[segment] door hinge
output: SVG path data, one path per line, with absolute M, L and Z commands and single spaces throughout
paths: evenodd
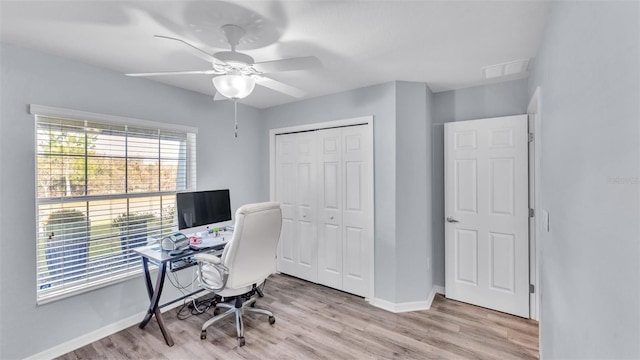
M 529 291 L 531 294 L 535 293 L 535 288 L 534 284 L 530 284 L 529 287 Z
M 528 135 L 528 140 L 529 142 L 533 142 L 534 140 L 534 133 L 530 132 Z
M 529 217 L 532 218 L 534 217 L 534 210 L 533 208 L 529 208 Z

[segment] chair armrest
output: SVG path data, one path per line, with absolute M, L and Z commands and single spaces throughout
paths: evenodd
M 229 275 L 229 271 L 227 267 L 221 264 L 220 258 L 211 254 L 197 254 L 193 257 L 197 260 L 198 270 L 198 278 L 202 287 L 215 293 L 224 289 Z
M 221 262 L 220 258 L 217 256 L 212 254 L 204 253 L 200 253 L 202 254 L 197 254 L 193 257 L 198 261 L 202 261 L 207 262 L 214 264 L 220 264 Z

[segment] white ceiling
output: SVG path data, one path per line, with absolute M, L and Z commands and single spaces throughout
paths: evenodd
M 196 56 L 185 46 L 177 42 L 155 38 L 155 34 L 181 38 L 211 53 L 229 49 L 219 28 L 228 22 L 244 27 L 248 33 L 237 48 L 260 61 L 312 55 L 320 59 L 323 67 L 310 70 L 278 73 L 271 75 L 274 79 L 304 89 L 308 98 L 395 80 L 426 82 L 434 93 L 488 83 L 483 77 L 483 68 L 489 65 L 536 57 L 550 3 L 546 1 L 257 1 L 250 2 L 192 1 L 3 1 L 0 5 L 1 41 L 35 49 L 111 69 L 121 73 L 184 70 L 209 70 L 210 65 Z M 210 95 L 215 94 L 210 75 L 184 75 L 180 76 L 153 77 L 156 81 Z M 241 102 L 263 108 L 298 100 L 256 85 L 256 90 Z M 498 80 L 526 77 L 527 73 Z

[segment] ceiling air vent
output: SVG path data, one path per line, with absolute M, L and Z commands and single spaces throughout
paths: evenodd
M 491 79 L 506 76 L 522 73 L 527 71 L 527 68 L 529 63 L 529 59 L 525 59 L 523 60 L 519 60 L 488 66 L 484 68 L 485 79 Z

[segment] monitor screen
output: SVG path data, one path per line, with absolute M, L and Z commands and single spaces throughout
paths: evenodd
M 176 199 L 177 205 L 178 224 L 180 230 L 232 220 L 231 215 L 229 189 L 223 190 L 216 190 L 189 192 L 177 193 Z

